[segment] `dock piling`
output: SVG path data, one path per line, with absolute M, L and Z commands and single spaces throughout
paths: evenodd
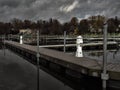
M 3 45 L 4 56 L 6 55 L 5 48 L 5 34 L 3 37 L 3 41 L 4 47 Z
M 109 79 L 109 75 L 107 73 L 107 67 L 106 69 L 107 63 L 107 26 L 108 28 L 107 24 L 108 23 L 106 23 L 103 30 L 104 30 L 103 33 L 104 33 L 103 38 L 103 50 L 104 54 L 103 57 L 103 73 L 101 74 L 101 78 L 103 81 L 102 86 L 103 84 L 103 89 L 106 89 L 107 85 L 107 82 L 105 82 Z
M 64 54 L 66 51 L 66 31 L 64 31 Z
M 37 32 L 37 90 L 39 90 L 39 56 L 40 58 L 39 49 L 39 29 Z

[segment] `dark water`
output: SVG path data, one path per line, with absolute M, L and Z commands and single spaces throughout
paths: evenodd
M 100 51 L 96 50 L 91 50 L 87 51 L 83 51 L 84 53 L 84 55 L 82 56 L 94 59 L 101 61 L 103 60 L 103 50 L 98 50 Z M 107 53 L 107 62 L 118 63 L 120 63 L 120 50 L 119 49 L 117 50 L 113 49 L 115 50 L 108 50 Z
M 36 79 L 37 73 L 36 75 L 37 71 L 36 66 L 35 66 L 22 58 L 20 56 L 16 55 L 10 51 L 8 50 L 6 50 L 6 52 L 5 57 L 3 51 L 4 50 L 0 50 L 0 90 L 37 90 L 36 88 L 37 86 L 37 77 Z M 40 69 L 40 80 L 39 78 L 40 83 L 39 85 L 40 89 L 38 90 L 101 90 L 103 89 L 98 88 L 102 86 L 100 86 L 98 87 L 99 84 L 96 83 L 98 82 L 94 80 L 88 81 L 88 79 L 84 79 L 84 82 L 82 78 L 80 81 L 80 83 L 77 83 L 77 84 L 72 81 L 66 81 L 64 82 L 63 78 L 62 81 L 59 80 L 47 73 Z M 118 89 L 106 89 L 109 90 L 120 90 Z M 65 82 L 67 83 L 71 83 L 69 84 L 65 84 Z M 76 88 L 77 86 L 77 89 Z
M 37 84 L 35 83 L 37 82 L 36 77 L 36 67 L 30 63 L 26 61 L 22 58 L 7 50 L 6 52 L 6 56 L 5 57 L 2 50 L 0 50 L 0 90 L 37 90 L 36 87 Z M 40 90 L 73 90 L 73 89 L 61 82 L 45 72 L 41 70 L 40 71 L 40 80 L 39 78 L 40 84 Z

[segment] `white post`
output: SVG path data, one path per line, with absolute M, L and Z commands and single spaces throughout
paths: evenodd
M 82 36 L 78 36 L 76 42 L 77 46 L 76 57 L 83 57 L 82 47 L 83 46 L 79 45 L 83 43 L 83 39 Z
M 20 44 L 23 44 L 23 36 L 20 36 Z

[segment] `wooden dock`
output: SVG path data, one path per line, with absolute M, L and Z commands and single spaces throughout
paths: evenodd
M 88 46 L 98 46 L 103 45 L 103 42 L 98 42 L 94 43 L 89 43 L 79 44 L 83 47 Z M 42 45 L 38 47 L 42 47 L 45 48 L 58 47 L 64 47 L 64 45 L 65 44 L 60 44 L 58 45 Z M 108 42 L 107 45 L 116 45 L 118 43 L 116 42 L 112 41 L 114 42 Z M 66 44 L 65 46 L 68 47 L 78 46 L 76 45 L 78 44 Z
M 103 62 L 92 59 L 86 58 L 85 57 L 79 58 L 66 54 L 65 53 L 53 50 L 41 47 L 40 48 L 40 58 L 42 58 L 45 60 L 43 61 L 47 63 L 46 65 L 50 65 L 48 63 L 53 63 L 61 67 L 64 67 L 65 70 L 69 69 L 83 74 L 85 75 L 97 77 L 101 77 L 102 69 L 102 63 Z M 32 59 L 33 57 L 31 56 L 36 56 L 37 52 L 37 48 L 36 46 L 32 46 L 23 44 L 22 45 L 16 42 L 9 41 L 5 41 L 6 47 L 21 54 L 22 55 L 27 56 L 25 57 L 30 57 Z M 107 71 L 109 75 L 109 79 L 112 80 L 120 80 L 120 63 L 107 63 Z M 40 60 L 41 63 L 41 59 Z

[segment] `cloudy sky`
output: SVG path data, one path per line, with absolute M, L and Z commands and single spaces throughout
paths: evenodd
M 91 15 L 97 15 L 99 14 L 104 15 L 108 17 L 120 16 L 120 0 L 0 0 L 0 21 L 9 21 L 13 18 L 18 18 L 23 20 L 26 19 L 34 20 L 43 19 L 56 18 L 60 20 L 61 21 L 66 21 L 70 20 L 70 18 L 74 16 L 80 18 L 78 19 L 85 18 L 86 18 Z

